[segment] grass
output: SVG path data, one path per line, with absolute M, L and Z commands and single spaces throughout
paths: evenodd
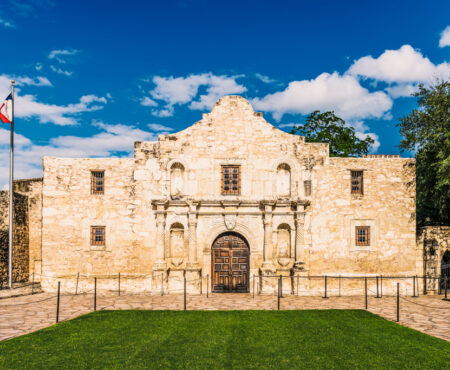
M 224 368 L 303 368 L 307 369 L 324 368 L 330 369 L 355 368 L 401 368 L 444 369 L 450 362 L 450 343 L 393 323 L 368 312 L 357 310 L 306 310 L 298 311 L 100 311 L 29 334 L 0 343 L 0 368 Z

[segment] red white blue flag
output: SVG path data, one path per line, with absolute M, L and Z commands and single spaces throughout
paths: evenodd
M 7 98 L 5 100 L 0 107 L 0 120 L 4 123 L 11 123 L 12 121 L 12 94 L 9 94 Z

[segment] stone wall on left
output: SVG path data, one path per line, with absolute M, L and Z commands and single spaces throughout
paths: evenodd
M 14 193 L 14 222 L 13 245 L 13 275 L 12 277 L 13 283 L 29 281 L 29 233 L 28 210 L 28 197 L 18 193 Z M 6 287 L 8 282 L 8 272 L 9 220 L 9 191 L 0 191 L 0 287 Z

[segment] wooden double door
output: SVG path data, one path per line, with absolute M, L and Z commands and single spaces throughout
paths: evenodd
M 212 289 L 216 292 L 249 292 L 249 247 L 247 241 L 240 235 L 236 233 L 230 232 L 220 235 L 214 242 L 212 248 Z

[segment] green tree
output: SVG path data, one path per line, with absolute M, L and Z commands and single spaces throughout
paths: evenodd
M 402 151 L 415 152 L 416 164 L 417 224 L 421 225 L 426 224 L 450 224 L 450 81 L 437 81 L 435 85 L 428 87 L 420 85 L 418 91 L 412 95 L 417 98 L 418 108 L 413 110 L 410 114 L 399 119 L 400 132 L 403 137 L 399 145 Z
M 369 152 L 371 145 L 375 142 L 372 138 L 368 136 L 364 139 L 360 139 L 356 136 L 354 128 L 346 125 L 345 121 L 335 115 L 333 111 L 329 111 L 321 113 L 320 111 L 313 111 L 307 118 L 305 124 L 293 127 L 291 133 L 303 136 L 305 137 L 306 142 L 318 142 L 329 143 L 330 149 L 330 156 L 349 157 L 355 157 L 360 156 Z

